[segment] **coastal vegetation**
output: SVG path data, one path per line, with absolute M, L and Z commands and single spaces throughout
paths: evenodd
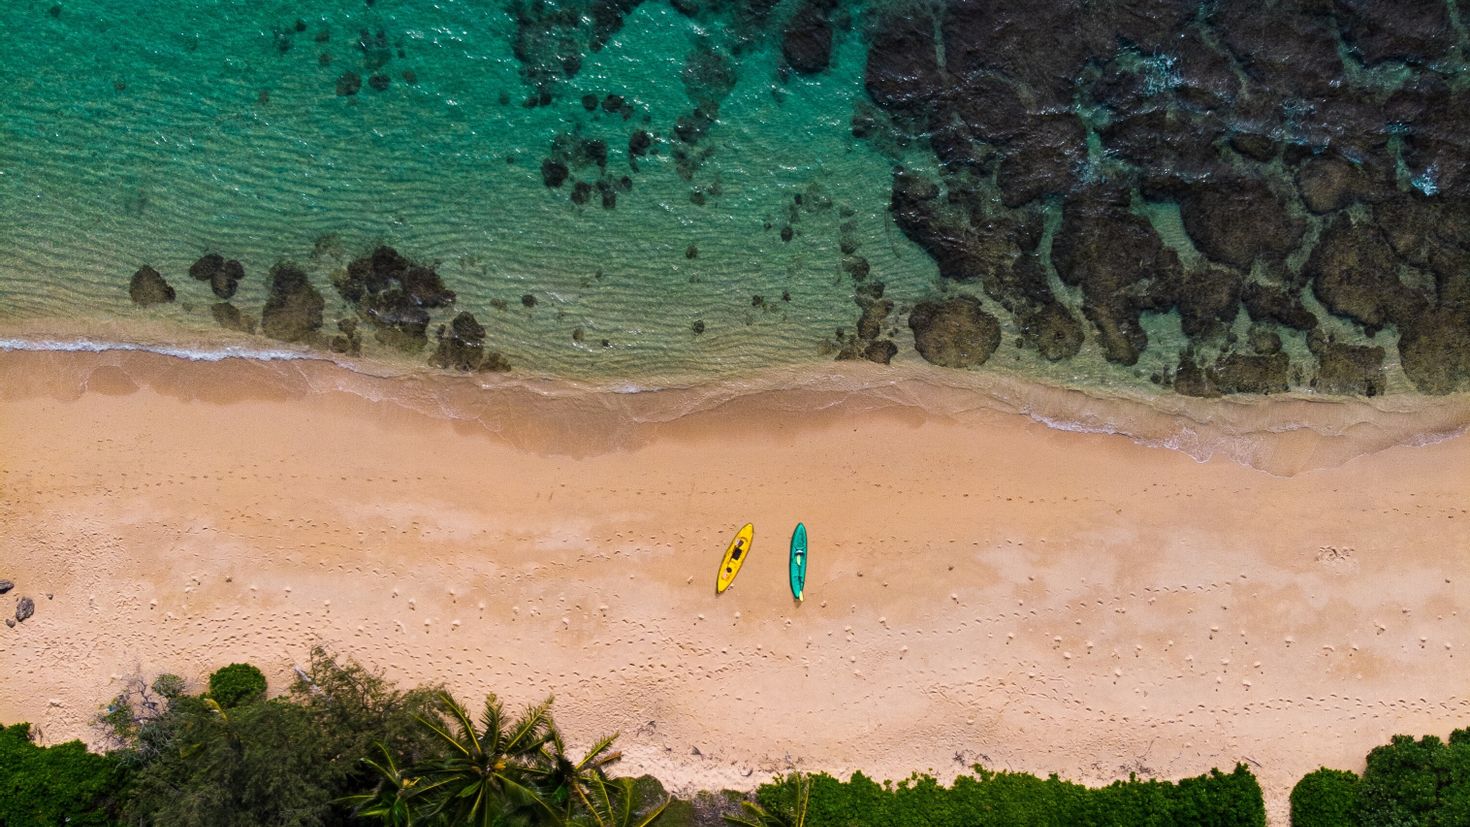
M 755 798 L 733 822 L 754 827 L 782 825 L 817 827 L 980 827 L 991 825 L 1214 825 L 1236 827 L 1265 824 L 1265 812 L 1260 785 L 1247 767 L 1238 764 L 1230 774 L 1214 770 L 1207 774 L 1174 782 L 1131 778 L 1100 788 L 1090 788 L 1052 776 L 1043 778 L 1023 773 L 989 771 L 979 766 L 947 787 L 928 776 L 916 776 L 897 784 L 880 784 L 857 772 L 846 782 L 821 773 L 807 776 L 789 776 L 758 788 Z
M 1417 739 L 1402 734 L 1369 752 L 1362 775 L 1324 767 L 1303 777 L 1291 792 L 1291 822 L 1294 827 L 1343 827 L 1347 825 L 1446 825 L 1470 823 L 1470 729 L 1454 730 L 1446 741 L 1432 735 Z
M 28 723 L 0 728 L 0 823 L 9 827 L 62 824 L 85 825 L 482 825 L 654 827 L 730 824 L 751 827 L 967 827 L 1026 824 L 1129 825 L 1265 825 L 1261 787 L 1246 765 L 1172 782 L 1132 777 L 1096 789 L 1062 779 L 975 767 L 946 786 L 927 774 L 882 784 L 858 772 L 845 781 L 820 772 L 780 775 L 748 795 L 727 791 L 674 800 L 653 777 L 617 777 L 616 733 L 574 754 L 556 723 L 550 698 L 512 714 L 493 693 L 472 709 L 436 686 L 397 689 L 376 673 L 318 649 L 287 689 L 271 698 L 263 675 L 250 664 L 232 664 L 210 675 L 207 691 L 195 693 L 176 675 L 134 680 L 95 719 L 111 748 L 99 755 L 77 741 L 41 747 Z M 1291 794 L 1292 827 L 1466 823 L 1470 816 L 1470 728 L 1439 738 L 1398 736 L 1369 753 L 1363 774 L 1324 768 L 1303 777 Z

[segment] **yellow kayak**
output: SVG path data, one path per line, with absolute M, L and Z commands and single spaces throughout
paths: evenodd
M 748 523 L 738 531 L 725 553 L 717 579 L 717 593 L 723 593 L 730 585 L 738 573 L 748 555 L 753 538 L 753 525 Z

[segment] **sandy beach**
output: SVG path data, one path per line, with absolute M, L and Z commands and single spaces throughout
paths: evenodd
M 1218 454 L 1207 461 L 1109 434 L 1066 432 L 1004 410 L 945 416 L 907 405 L 736 398 L 701 412 L 643 424 L 614 448 L 592 413 L 508 405 L 468 422 L 377 400 L 333 366 L 195 362 L 144 353 L 2 353 L 0 365 L 0 575 L 37 600 L 36 616 L 0 635 L 0 722 L 34 721 L 47 741 L 97 737 L 89 721 L 128 676 L 172 671 L 196 681 L 228 661 L 253 661 L 281 688 L 315 643 L 379 668 L 401 683 L 441 682 L 468 700 L 492 689 L 518 705 L 554 692 L 561 725 L 580 741 L 619 729 L 626 773 L 653 772 L 675 789 L 752 786 L 789 767 L 895 778 L 926 770 L 946 778 L 974 763 L 1101 783 L 1133 773 L 1172 779 L 1246 761 L 1262 781 L 1273 823 L 1284 824 L 1290 785 L 1320 764 L 1359 770 L 1365 751 L 1396 733 L 1441 734 L 1470 722 L 1470 632 L 1457 615 L 1470 601 L 1470 439 L 1453 438 L 1304 462 L 1315 450 L 1265 444 L 1257 468 Z M 747 520 L 757 527 L 750 560 L 730 592 L 715 597 L 714 571 L 729 536 Z M 812 545 L 807 603 L 795 606 L 786 585 L 786 542 L 797 519 L 809 527 Z M 1271 451 L 1290 451 L 1296 460 L 1273 466 Z

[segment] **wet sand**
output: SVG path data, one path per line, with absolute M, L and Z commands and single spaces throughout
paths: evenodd
M 1254 468 L 1219 455 L 1207 461 L 1112 435 L 1056 431 L 1018 414 L 976 408 L 954 416 L 855 397 L 821 406 L 773 391 L 640 426 L 632 437 L 612 441 L 585 406 L 501 408 L 458 421 L 374 399 L 336 366 L 193 362 L 150 354 L 0 353 L 0 575 L 37 600 L 36 616 L 0 636 L 0 721 L 32 720 L 48 740 L 96 736 L 89 719 L 129 675 L 173 671 L 196 681 L 229 661 L 255 661 L 280 687 L 317 642 L 408 682 L 443 682 L 466 700 L 492 689 L 518 704 L 555 692 L 561 724 L 579 741 L 620 729 L 625 772 L 653 772 L 675 788 L 749 787 L 788 767 L 899 778 L 919 769 L 947 777 L 973 763 L 1101 783 L 1130 774 L 1175 778 L 1247 761 L 1263 783 L 1274 823 L 1283 824 L 1290 784 L 1319 764 L 1359 770 L 1365 751 L 1396 733 L 1440 733 L 1470 723 L 1470 634 L 1457 612 L 1470 603 L 1470 441 L 1460 437 L 1273 465 L 1271 452 L 1302 453 L 1292 441 L 1260 443 Z M 746 520 L 757 525 L 752 555 L 731 592 L 714 596 L 715 568 L 729 536 Z M 786 539 L 798 518 L 812 533 L 807 603 L 795 606 L 786 585 Z M 1354 431 L 1389 432 L 1359 411 Z

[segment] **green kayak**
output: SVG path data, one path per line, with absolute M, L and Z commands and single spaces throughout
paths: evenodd
M 803 600 L 807 565 L 807 534 L 804 524 L 798 523 L 792 536 L 790 550 L 790 584 L 794 598 L 799 601 Z

